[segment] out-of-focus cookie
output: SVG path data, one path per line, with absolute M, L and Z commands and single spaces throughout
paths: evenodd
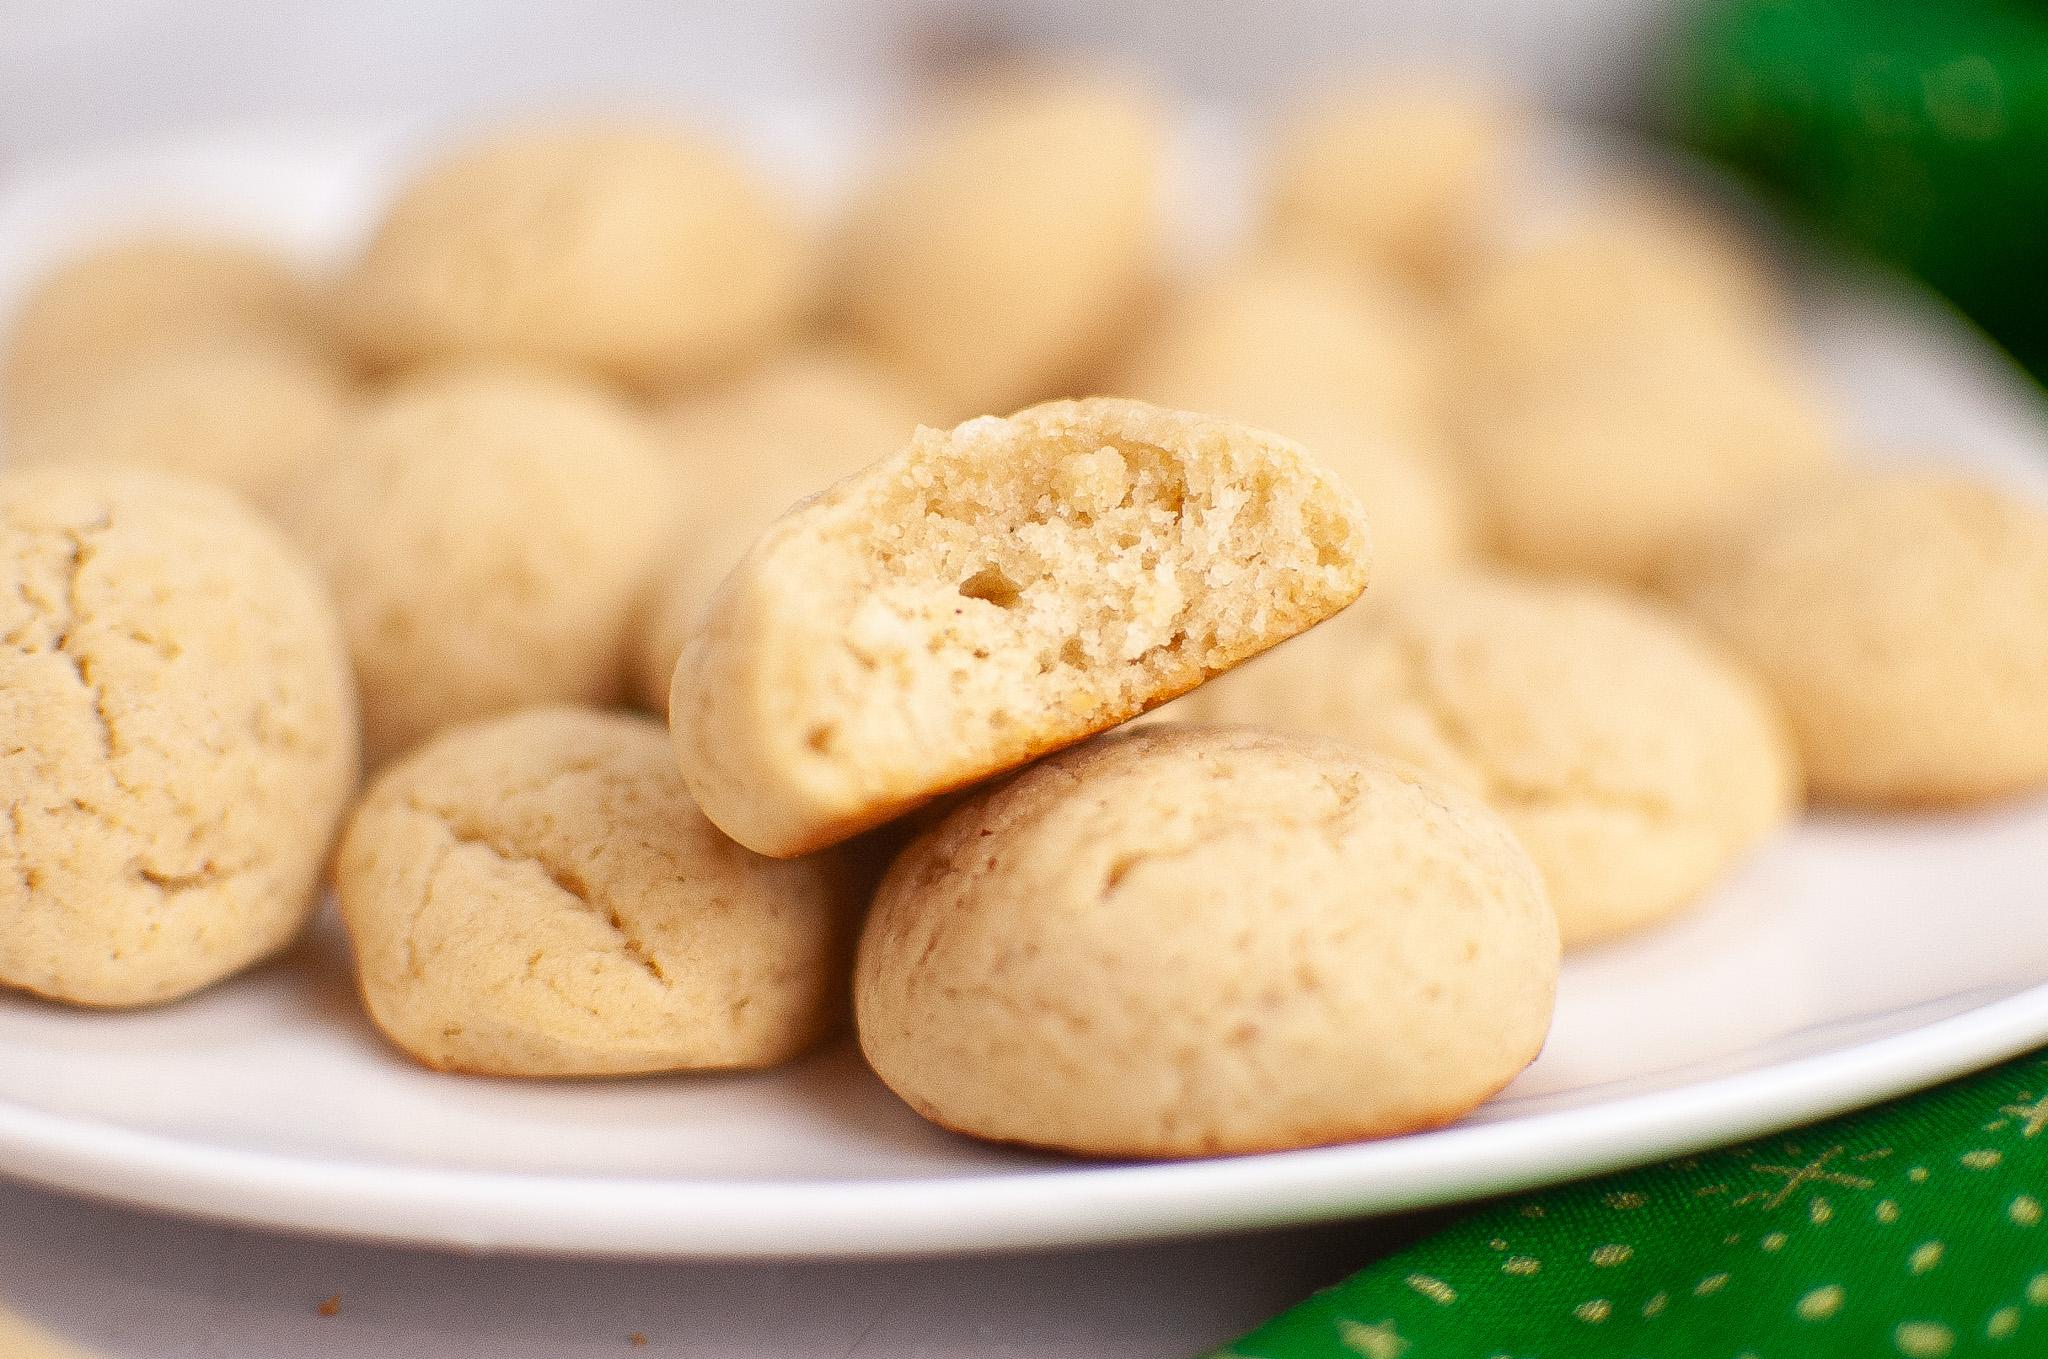
M 1477 405 L 1465 444 L 1495 550 L 1510 562 L 1545 572 L 1591 576 L 1627 585 L 1644 584 L 1667 558 L 1684 553 L 1772 497 L 1821 472 L 1835 456 L 1835 434 L 1826 412 L 1789 359 L 1744 346 L 1673 335 L 1611 355 L 1608 362 L 1559 375 L 1555 382 Z
M 14 830 L 0 845 L 0 983 L 83 1005 L 122 1006 L 171 1000 L 211 983 L 284 946 L 304 922 L 358 770 L 355 695 L 341 633 L 317 573 L 287 541 L 229 492 L 202 483 L 139 471 L 43 469 L 0 476 L 0 608 L 7 644 L 0 647 L 0 787 Z
M 836 309 L 856 337 L 930 393 L 951 419 L 1007 411 L 1046 397 L 1068 396 L 1133 318 L 1153 281 L 1161 247 L 1159 202 L 1164 144 L 1163 118 L 1149 100 L 1119 85 L 1077 77 L 1018 72 L 979 83 L 927 117 L 923 131 L 871 185 L 851 213 L 842 234 Z
M 1414 301 L 1314 257 L 1288 256 L 1255 259 L 1198 288 L 1165 313 L 1111 384 L 1123 394 L 1172 408 L 1211 412 L 1280 433 L 1306 446 L 1356 492 L 1374 529 L 1374 579 L 1382 584 L 1447 568 L 1476 555 L 1478 534 L 1463 477 L 1445 450 L 1436 335 Z
M 352 819 L 337 860 L 337 885 L 368 1010 L 392 1039 L 428 1066 L 502 1075 L 569 1076 L 771 1065 L 801 1053 L 842 1019 L 853 911 L 844 870 L 832 854 L 788 863 L 755 856 L 719 833 L 688 800 L 661 725 L 641 717 L 556 707 L 536 709 L 446 732 L 381 775 Z
M 1758 681 L 1677 617 L 1644 600 L 1593 585 L 1472 574 L 1416 583 L 1373 596 L 1329 623 L 1187 696 L 1191 720 L 1251 723 L 1339 738 L 1404 760 L 1485 799 L 1503 818 L 1543 872 L 1565 946 L 1589 944 L 1655 922 L 1691 903 L 1745 853 L 1797 813 L 1800 771 L 1783 718 Z
M 440 373 L 396 390 L 364 412 L 331 462 L 288 496 L 287 520 L 332 584 L 362 687 L 366 753 L 375 766 L 446 725 L 543 702 L 609 703 L 621 692 L 628 620 L 656 557 L 672 530 L 677 495 L 666 459 L 645 419 L 603 390 L 564 376 L 505 369 L 463 369 Z
M 118 242 L 87 252 L 55 271 L 28 295 L 6 343 L 0 405 L 11 443 L 18 429 L 78 402 L 106 377 L 151 354 L 224 340 L 261 345 L 286 344 L 318 348 L 322 331 L 319 306 L 309 288 L 287 264 L 259 248 L 238 242 L 187 236 L 167 235 Z
M 2017 793 L 2048 783 L 2048 516 L 2038 506 L 1950 473 L 1895 471 L 1839 474 L 1774 504 L 1674 569 L 1666 585 L 1673 597 L 1762 675 L 1788 712 L 1816 800 L 1867 805 L 1965 804 Z
M 404 367 L 453 358 L 517 360 L 571 368 L 635 385 L 660 387 L 755 355 L 791 324 L 809 294 L 809 246 L 793 220 L 729 154 L 706 140 L 656 126 L 574 127 L 506 135 L 433 166 L 401 195 L 341 290 L 341 315 L 353 344 L 375 366 Z
M 1282 243 L 1332 249 L 1371 269 L 1392 271 L 1430 289 L 1445 287 L 1462 271 L 1479 245 L 1484 225 L 1502 191 L 1514 123 L 1502 98 L 1465 80 L 1371 86 L 1332 94 L 1298 114 L 1283 131 L 1275 154 L 1266 231 Z
M 1502 1087 L 1536 1055 L 1550 1022 L 1558 964 L 1557 932 L 1538 872 L 1507 830 L 1480 802 L 1394 762 L 1326 740 L 1244 730 L 1149 727 L 1071 749 L 972 799 L 902 854 L 885 880 L 863 933 L 854 980 L 862 1049 L 881 1078 L 926 1118 L 973 1135 L 1098 1155 L 1165 1157 L 1275 1150 L 1412 1131 L 1450 1121 Z
M 6 448 L 9 465 L 108 463 L 149 467 L 221 483 L 269 506 L 340 438 L 356 399 L 351 382 L 331 360 L 294 345 L 228 342 L 158 352 L 104 378 L 76 404 L 56 410 L 13 431 Z
M 797 501 L 898 450 L 929 414 L 901 382 L 848 354 L 814 347 L 779 356 L 739 380 L 706 394 L 675 399 L 661 414 L 656 425 L 675 454 L 688 504 L 643 608 L 631 655 L 633 696 L 649 710 L 665 714 L 674 671 L 686 634 L 718 584 L 766 526 Z
M 727 833 L 765 854 L 792 855 L 846 838 L 945 793 L 1133 717 L 1344 607 L 1364 588 L 1370 549 L 1357 499 L 1295 443 L 1239 424 L 1110 398 L 1040 405 L 1009 419 L 983 417 L 946 432 L 922 428 L 906 448 L 777 520 L 722 585 L 683 650 L 669 710 L 682 767 L 696 800 Z

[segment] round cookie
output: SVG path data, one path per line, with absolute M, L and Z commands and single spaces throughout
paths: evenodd
M 1149 101 L 1122 87 L 1076 77 L 1020 72 L 978 84 L 927 116 L 923 132 L 867 190 L 850 214 L 841 236 L 836 309 L 855 336 L 933 395 L 951 418 L 1009 412 L 1034 400 L 1069 395 L 1144 303 L 1161 251 L 1159 199 L 1164 157 L 1163 118 Z
M 1297 444 L 1233 422 L 1109 398 L 1035 406 L 1011 418 L 983 417 L 946 432 L 923 427 L 902 450 L 798 506 L 770 527 L 722 584 L 684 645 L 668 709 L 679 759 L 694 797 L 718 826 L 756 851 L 785 857 L 837 842 L 930 800 L 1122 722 L 1345 607 L 1365 586 L 1371 546 L 1356 498 Z
M 0 408 L 11 440 L 19 429 L 80 399 L 106 377 L 155 352 L 219 340 L 318 347 L 319 308 L 306 284 L 284 262 L 257 248 L 234 241 L 167 235 L 118 242 L 87 252 L 51 274 L 30 293 L 13 325 L 0 378 Z
M 754 856 L 712 828 L 684 792 L 663 727 L 643 717 L 543 707 L 446 732 L 381 775 L 353 817 L 337 858 L 337 886 L 367 1009 L 392 1039 L 427 1066 L 501 1075 L 573 1076 L 770 1065 L 798 1055 L 841 1021 L 854 913 L 844 868 L 830 855 L 786 862 Z
M 1512 122 L 1499 96 L 1462 82 L 1442 80 L 1340 91 L 1299 113 L 1282 132 L 1273 160 L 1266 232 L 1277 241 L 1334 249 L 1366 268 L 1394 272 L 1430 289 L 1446 287 L 1470 261 L 1487 215 L 1502 192 Z
M 1333 737 L 1413 763 L 1439 779 L 1484 798 L 1510 827 L 1542 871 L 1566 948 L 1592 943 L 1660 920 L 1694 900 L 1759 840 L 1786 824 L 1798 809 L 1800 776 L 1783 718 L 1757 681 L 1676 617 L 1645 600 L 1592 585 L 1474 574 L 1421 582 L 1373 596 L 1322 627 L 1188 696 L 1191 720 L 1258 724 Z
M 1246 730 L 1146 727 L 1070 749 L 969 800 L 892 865 L 863 932 L 854 980 L 861 1046 L 878 1074 L 922 1115 L 960 1132 L 1096 1155 L 1162 1157 L 1265 1151 L 1413 1131 L 1450 1121 L 1498 1090 L 1537 1054 L 1550 1022 L 1558 964 L 1557 934 L 1538 873 L 1510 834 L 1479 802 L 1396 763 L 1329 741 Z
M 277 532 L 226 490 L 142 471 L 44 469 L 0 476 L 0 559 L 9 578 L 0 595 L 7 645 L 0 648 L 0 724 L 6 728 L 0 775 L 13 830 L 0 844 L 0 983 L 91 1006 L 123 1006 L 171 1000 L 211 983 L 284 946 L 312 910 L 324 861 L 358 774 L 355 696 L 339 625 L 317 574 Z
M 2048 512 L 1948 472 L 1839 474 L 1769 507 L 1673 571 L 1669 593 L 1763 676 L 1787 710 L 1816 800 L 1878 806 L 1967 804 L 2048 785 Z
M 447 724 L 543 702 L 609 703 L 621 691 L 628 621 L 649 571 L 672 530 L 676 492 L 667 462 L 647 422 L 603 390 L 567 377 L 506 369 L 459 369 L 439 373 L 396 390 L 367 411 L 326 466 L 291 493 L 284 513 L 332 584 L 362 687 L 366 754 L 374 767 Z
M 223 483 L 264 505 L 273 505 L 286 488 L 338 440 L 353 406 L 354 394 L 346 376 L 327 360 L 294 346 L 229 342 L 155 353 L 104 379 L 81 401 L 26 424 L 7 443 L 10 465 L 113 463 L 149 467 Z
M 435 165 L 400 196 L 341 291 L 342 317 L 353 343 L 371 363 L 388 369 L 453 358 L 510 359 L 578 369 L 634 385 L 662 386 L 757 354 L 793 322 L 810 289 L 808 246 L 794 222 L 723 149 L 697 138 L 653 126 L 578 126 L 504 136 Z
M 1358 495 L 1374 530 L 1374 581 L 1384 583 L 1444 569 L 1476 556 L 1478 535 L 1464 479 L 1448 457 L 1439 408 L 1442 397 L 1433 329 L 1412 300 L 1305 256 L 1255 259 L 1194 290 L 1171 309 L 1131 356 L 1112 386 L 1125 394 L 1171 408 L 1211 412 L 1280 433 L 1305 445 Z
M 636 629 L 631 661 L 633 697 L 652 712 L 665 713 L 675 666 L 687 633 L 716 587 L 767 525 L 796 502 L 900 449 L 928 413 L 900 384 L 859 359 L 827 349 L 805 349 L 782 355 L 735 382 L 709 393 L 675 400 L 660 415 L 657 426 L 677 455 L 689 502 Z
M 1556 381 L 1478 404 L 1465 444 L 1496 552 L 1511 562 L 1542 572 L 1591 576 L 1626 585 L 1647 584 L 1665 560 L 1691 549 L 1772 496 L 1820 472 L 1834 456 L 1834 434 L 1825 413 L 1796 370 L 1780 356 L 1702 336 L 1667 336 L 1640 342 L 1606 362 L 1559 375 Z

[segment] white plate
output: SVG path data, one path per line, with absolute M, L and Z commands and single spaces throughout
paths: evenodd
M 96 1014 L 0 995 L 0 1170 L 49 1184 L 215 1219 L 397 1241 L 599 1254 L 821 1256 L 1067 1245 L 1303 1221 L 1482 1196 L 1742 1138 L 1928 1084 L 2048 1040 L 2048 799 L 1964 816 L 1813 817 L 1672 926 L 1567 961 L 1549 1045 L 1523 1077 L 1460 1126 L 1351 1147 L 1170 1165 L 1095 1165 L 976 1144 L 924 1124 L 871 1076 L 847 1043 L 775 1073 L 587 1083 L 498 1081 L 431 1074 L 408 1063 L 372 1032 L 350 992 L 344 945 L 329 920 L 288 959 L 186 1002 L 142 1013 Z M 316 260 L 356 236 L 389 176 L 389 139 L 298 135 L 211 143 L 20 175 L 0 203 L 0 317 L 9 314 L 23 281 L 106 224 L 175 218 L 254 230 Z M 2048 408 L 2030 384 L 1957 321 L 1915 294 L 1866 281 L 1815 289 L 1808 337 L 1841 405 L 1871 435 L 1966 463 L 2048 503 Z

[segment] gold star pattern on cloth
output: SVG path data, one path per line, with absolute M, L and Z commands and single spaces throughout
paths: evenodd
M 2048 1136 L 2048 1049 L 1936 1089 L 1819 1125 L 1505 1201 L 1309 1300 L 1210 1359 L 1631 1359 L 1956 1359 L 1967 1355 L 2048 1356 Z

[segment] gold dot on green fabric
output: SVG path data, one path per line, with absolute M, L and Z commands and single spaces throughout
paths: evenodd
M 2026 1287 L 2026 1298 L 2029 1303 L 2036 1306 L 2048 1306 L 2048 1273 L 2038 1273 L 2030 1279 Z
M 1520 1214 L 1527 1218 L 1535 1219 L 1544 1217 L 1544 1209 L 1540 1204 L 1523 1204 L 1519 1210 Z
M 1451 1286 L 1442 1280 L 1426 1274 L 1412 1273 L 1407 1276 L 1405 1281 L 1409 1288 L 1441 1306 L 1448 1306 L 1456 1302 L 1458 1294 Z
M 1985 1330 L 1987 1338 L 1993 1340 L 2000 1340 L 2008 1337 L 2016 1331 L 2020 1323 L 2021 1314 L 2018 1308 L 2013 1306 L 2006 1306 L 1995 1311 L 1987 1321 Z
M 1366 1359 L 1398 1359 L 1411 1348 L 1412 1343 L 1399 1335 L 1395 1322 L 1389 1318 L 1369 1326 L 1347 1319 L 1340 1319 L 1337 1324 L 1340 1337 L 1345 1346 Z
M 1803 1320 L 1811 1322 L 1824 1321 L 1832 1317 L 1841 1309 L 1845 1296 L 1844 1289 L 1840 1285 L 1830 1284 L 1812 1289 L 1801 1297 L 1795 1305 L 1795 1312 Z
M 1916 1183 L 1924 1182 L 1928 1177 L 1929 1172 L 1922 1166 L 1914 1166 L 1908 1172 L 1909 1180 Z
M 1823 1224 L 1830 1220 L 1833 1215 L 1832 1205 L 1825 1197 L 1816 1195 L 1811 1198 L 1809 1205 L 1809 1217 L 1811 1222 L 1817 1226 Z
M 1718 1292 L 1730 1281 L 1730 1274 L 1723 1272 L 1704 1277 L 1695 1286 L 1693 1290 L 1695 1297 L 1706 1297 Z
M 1780 1250 L 1787 1244 L 1789 1237 L 1783 1231 L 1773 1231 L 1761 1238 L 1759 1244 L 1761 1249 L 1767 1252 L 1774 1253 Z
M 1597 1268 L 1609 1268 L 1618 1266 L 1628 1261 L 1634 1255 L 1632 1246 L 1621 1243 L 1608 1243 L 1595 1248 L 1589 1255 L 1589 1262 Z
M 2011 1221 L 2017 1225 L 2024 1227 L 2034 1226 L 2042 1219 L 2043 1211 L 2040 1202 L 2031 1195 L 2023 1193 L 2016 1196 L 2009 1205 L 2007 1212 Z
M 1741 1232 L 1732 1232 L 1723 1237 L 1723 1244 L 1727 1246 L 1733 1246 L 1739 1244 L 1742 1238 Z
M 1516 1255 L 1505 1260 L 1502 1265 L 1503 1272 L 1511 1275 L 1522 1276 L 1534 1275 L 1541 1270 L 1541 1262 L 1538 1258 L 1522 1255 Z
M 1907 1359 L 1942 1359 L 1952 1351 L 1955 1339 L 1952 1329 L 1939 1321 L 1909 1320 L 1898 1324 L 1893 1333 L 1895 1348 Z
M 1624 1211 L 1642 1207 L 1646 1200 L 1642 1194 L 1633 1192 L 1619 1192 L 1606 1195 L 1603 1201 L 1611 1208 Z
M 1961 1155 L 1959 1159 L 1961 1164 L 1968 1169 L 1977 1170 L 1991 1169 L 1999 1165 L 2003 1159 L 2002 1153 L 1995 1149 L 1984 1148 L 1970 1151 Z
M 1580 1320 L 1588 1324 L 1598 1324 L 1605 1321 L 1612 1312 L 1611 1302 L 1605 1298 L 1595 1298 L 1583 1302 L 1576 1307 L 1573 1314 Z
M 1504 1239 L 1494 1238 L 1488 1242 L 1489 1248 L 1496 1251 L 1504 1251 L 1508 1249 L 1508 1243 Z
M 1896 1222 L 1901 1214 L 1896 1202 L 1890 1199 L 1884 1199 L 1877 1204 L 1873 1214 L 1877 1221 L 1884 1224 L 1890 1224 Z
M 1640 1313 L 1645 1319 L 1654 1317 L 1662 1312 L 1668 1304 L 1668 1293 L 1660 1291 L 1644 1301 Z
M 1938 1240 L 1929 1240 L 1918 1245 L 1911 1253 L 1908 1260 L 1909 1270 L 1916 1275 L 1928 1273 L 1940 1264 L 1945 1250 L 1944 1243 Z

